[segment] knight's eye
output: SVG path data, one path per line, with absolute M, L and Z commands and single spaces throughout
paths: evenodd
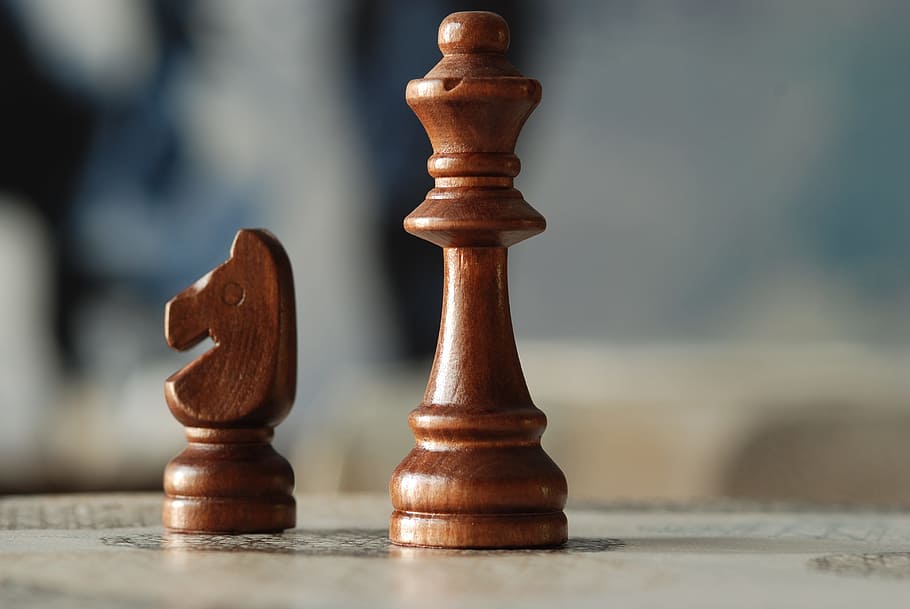
M 234 282 L 230 282 L 225 284 L 222 290 L 222 299 L 224 303 L 230 306 L 238 306 L 242 304 L 245 298 L 245 292 L 242 286 Z

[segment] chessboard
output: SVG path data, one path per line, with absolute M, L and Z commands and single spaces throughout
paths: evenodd
M 161 526 L 162 495 L 148 493 L 9 497 L 0 499 L 0 607 L 81 608 L 155 608 L 414 607 L 439 609 L 451 607 L 697 607 L 701 608 L 816 607 L 906 607 L 910 592 L 910 512 L 721 502 L 695 505 L 616 504 L 568 506 L 569 540 L 563 548 L 523 550 L 459 550 L 400 547 L 388 542 L 389 497 L 376 495 L 297 496 L 297 527 L 280 534 L 204 535 L 166 533 Z

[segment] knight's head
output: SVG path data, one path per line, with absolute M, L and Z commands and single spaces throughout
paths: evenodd
M 244 421 L 258 409 L 269 419 L 290 407 L 295 387 L 296 349 L 293 284 L 287 255 L 275 237 L 263 230 L 243 229 L 235 237 L 230 258 L 168 302 L 165 309 L 165 336 L 169 346 L 182 352 L 210 336 L 217 346 L 168 379 L 168 400 L 172 410 L 179 410 L 184 419 L 205 419 L 224 423 Z M 216 398 L 226 410 L 222 413 L 207 412 L 205 387 L 211 388 L 208 397 Z M 231 395 L 214 395 L 217 390 L 231 386 Z
M 264 240 L 268 238 L 259 231 L 239 230 L 234 240 L 229 259 L 202 277 L 167 303 L 165 310 L 165 336 L 169 346 L 179 351 L 188 350 L 210 335 L 216 345 L 229 341 L 234 334 L 245 331 L 244 320 L 248 324 L 253 322 L 247 319 L 254 310 L 260 308 L 262 300 L 275 290 L 275 263 Z

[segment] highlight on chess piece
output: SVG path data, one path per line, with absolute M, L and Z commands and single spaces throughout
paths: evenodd
M 210 336 L 216 346 L 165 380 L 165 396 L 170 411 L 185 428 L 188 447 L 167 465 L 164 474 L 163 526 L 174 532 L 228 533 L 275 532 L 295 526 L 294 474 L 289 463 L 272 448 L 273 428 L 286 417 L 292 406 L 296 385 L 296 330 L 294 290 L 290 262 L 280 242 L 266 230 L 243 229 L 236 234 L 229 259 L 168 302 L 165 309 L 165 337 L 170 347 L 185 351 Z
M 434 148 L 427 167 L 436 184 L 422 204 L 403 221 L 406 231 L 444 248 L 444 301 L 437 349 L 424 399 L 408 419 L 417 444 L 394 471 L 389 488 L 394 509 L 390 521 L 390 539 L 396 544 L 417 546 L 495 548 L 555 546 L 567 541 L 567 521 L 563 511 L 567 495 L 566 477 L 539 445 L 547 417 L 533 404 L 522 372 L 513 333 L 507 287 L 507 247 L 545 230 L 545 220 L 512 185 L 521 165 L 513 150 L 520 130 L 541 97 L 538 81 L 523 77 L 505 58 L 510 35 L 504 19 L 490 12 L 463 12 L 450 15 L 440 24 L 438 42 L 444 58 L 424 77 L 407 84 L 406 100 L 425 127 Z

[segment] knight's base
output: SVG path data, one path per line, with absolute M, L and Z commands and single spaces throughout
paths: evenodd
M 252 533 L 273 533 L 292 528 L 296 525 L 296 504 L 293 496 L 279 497 L 228 497 L 224 498 L 200 497 L 175 497 L 165 496 L 162 517 L 164 528 L 171 532 L 182 533 L 222 533 L 229 534 Z
M 290 465 L 268 442 L 271 438 L 271 429 L 207 429 L 187 428 L 187 436 L 190 441 L 186 448 L 166 466 L 164 476 L 165 496 L 162 517 L 164 527 L 173 532 L 196 533 L 254 533 L 275 532 L 294 527 L 296 515 L 295 501 L 293 496 L 294 476 Z
M 509 514 L 505 513 L 485 514 L 428 514 L 395 510 L 390 518 L 390 540 L 397 545 L 422 547 L 491 549 L 553 547 L 564 544 L 568 537 L 567 519 L 563 512 Z

